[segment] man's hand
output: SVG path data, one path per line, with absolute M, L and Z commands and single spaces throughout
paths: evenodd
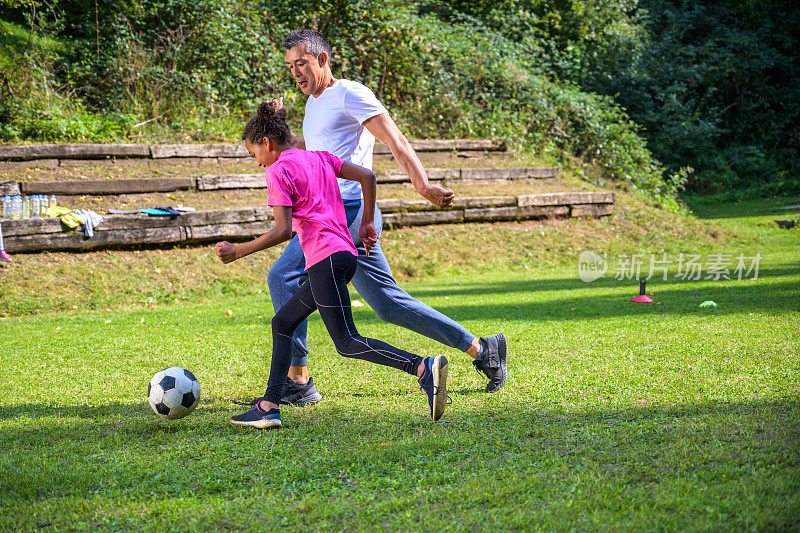
M 450 206 L 454 199 L 454 192 L 452 189 L 446 188 L 436 185 L 430 185 L 425 192 L 424 197 L 437 207 L 442 208 Z
M 377 234 L 373 222 L 370 221 L 362 223 L 359 230 L 359 236 L 365 248 L 366 254 L 368 256 L 370 251 L 375 245 L 377 241 Z
M 231 262 L 237 259 L 236 250 L 236 246 L 226 241 L 222 241 L 215 244 L 215 251 L 218 257 L 222 262 L 226 264 Z

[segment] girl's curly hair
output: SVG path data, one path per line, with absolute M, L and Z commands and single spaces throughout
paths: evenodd
M 277 109 L 275 105 L 271 102 L 262 102 L 259 106 L 256 115 L 250 118 L 245 127 L 241 138 L 253 144 L 259 144 L 263 142 L 264 137 L 272 139 L 285 144 L 291 143 L 292 136 L 291 131 L 286 121 L 287 113 L 286 109 Z

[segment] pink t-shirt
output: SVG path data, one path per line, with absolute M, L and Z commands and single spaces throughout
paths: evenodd
M 306 259 L 306 269 L 336 252 L 348 251 L 357 257 L 357 252 L 348 229 L 342 198 L 336 178 L 343 164 L 342 160 L 326 151 L 308 151 L 296 149 L 283 151 L 277 161 L 267 168 L 268 206 L 292 206 L 292 225 L 299 236 L 301 246 Z

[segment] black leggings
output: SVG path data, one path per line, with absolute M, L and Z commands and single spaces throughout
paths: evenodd
M 422 358 L 380 341 L 363 337 L 359 335 L 353 322 L 347 285 L 355 273 L 357 260 L 350 252 L 336 252 L 308 269 L 308 279 L 272 319 L 273 351 L 268 387 L 264 397 L 267 401 L 279 404 L 291 361 L 292 335 L 297 326 L 317 309 L 340 355 L 363 360 L 399 369 L 415 376 Z

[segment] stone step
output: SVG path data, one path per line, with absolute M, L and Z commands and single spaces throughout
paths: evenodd
M 46 218 L 2 221 L 2 228 L 8 253 L 27 253 L 47 251 L 86 251 L 103 249 L 199 243 L 224 239 L 235 240 L 253 238 L 267 232 L 272 226 L 272 211 L 266 207 L 249 207 L 240 209 L 199 211 L 178 216 L 151 216 L 143 214 L 121 215 L 104 215 L 104 222 L 94 228 L 94 237 L 86 239 L 81 229 L 71 230 L 62 224 L 59 218 Z M 613 214 L 614 198 L 613 192 L 573 192 L 512 196 L 470 197 L 457 199 L 453 207 L 443 210 L 435 209 L 424 201 L 388 199 L 378 202 L 386 226 L 407 226 L 450 223 L 573 217 L 601 217 Z
M 266 188 L 264 174 L 252 174 L 204 175 L 195 177 L 92 180 L 46 181 L 6 182 L 0 183 L 0 195 L 11 195 L 20 194 L 29 195 L 40 194 L 65 196 L 135 194 L 157 192 L 166 192 L 195 189 L 199 191 L 206 191 L 226 189 L 249 189 Z M 458 181 L 464 183 L 472 183 L 521 179 L 534 179 L 557 178 L 559 169 L 551 167 L 522 167 L 524 168 L 474 169 L 429 169 L 427 173 L 430 181 Z M 402 170 L 395 170 L 377 174 L 378 183 L 411 183 L 408 177 Z
M 0 146 L 0 162 L 14 162 L 25 161 L 46 166 L 55 164 L 60 165 L 63 160 L 98 160 L 134 158 L 154 159 L 205 158 L 244 159 L 250 160 L 250 156 L 243 143 L 222 143 L 220 144 L 171 144 L 157 145 L 135 144 L 49 144 Z M 501 151 L 507 150 L 507 142 L 500 140 L 486 140 L 454 139 L 452 140 L 412 140 L 411 144 L 416 152 Z M 387 146 L 377 142 L 374 149 L 374 154 L 383 155 L 391 154 Z

